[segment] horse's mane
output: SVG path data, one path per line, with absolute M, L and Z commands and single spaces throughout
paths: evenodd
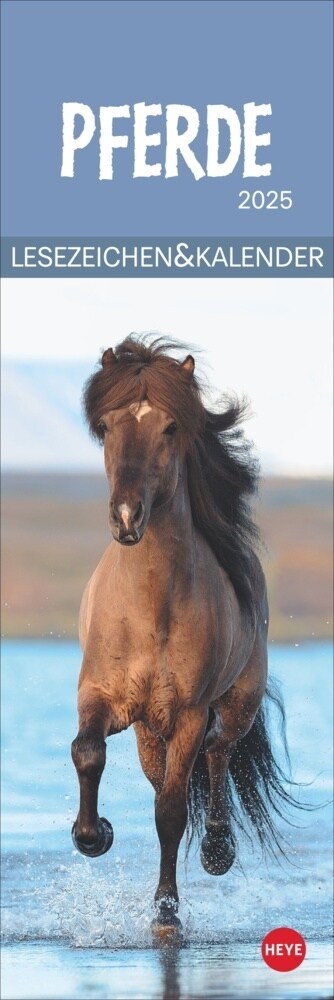
M 213 412 L 205 407 L 201 397 L 201 387 L 198 379 L 167 352 L 186 345 L 159 337 L 149 343 L 147 338 L 131 335 L 112 351 L 104 352 L 100 369 L 91 376 L 84 389 L 84 410 L 92 435 L 100 439 L 99 422 L 108 409 L 116 409 L 147 398 L 151 404 L 167 411 L 176 421 L 184 440 L 187 464 L 189 494 L 194 525 L 209 543 L 218 561 L 230 578 L 241 606 L 252 618 L 254 610 L 254 587 L 253 578 L 254 558 L 253 547 L 259 535 L 252 519 L 249 500 L 256 491 L 258 478 L 258 464 L 252 455 L 250 445 L 239 426 L 247 411 L 246 401 L 224 396 L 221 411 Z

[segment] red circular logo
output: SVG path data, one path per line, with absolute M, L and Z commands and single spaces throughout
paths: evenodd
M 272 930 L 266 935 L 262 942 L 261 948 L 262 958 L 270 968 L 278 972 L 290 972 L 297 968 L 302 963 L 305 958 L 306 952 L 306 944 L 304 939 L 300 933 L 293 929 L 286 927 L 280 927 Z

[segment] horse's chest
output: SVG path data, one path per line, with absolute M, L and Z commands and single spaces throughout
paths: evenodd
M 119 590 L 110 595 L 110 604 L 103 593 L 103 615 L 101 609 L 98 617 L 92 616 L 86 648 L 90 661 L 95 663 L 94 674 L 98 683 L 102 681 L 103 690 L 112 709 L 112 726 L 118 730 L 126 728 L 134 722 L 143 721 L 152 731 L 167 737 L 173 729 L 177 715 L 185 708 L 197 705 L 208 682 L 213 663 L 212 636 L 214 629 L 208 626 L 209 618 L 205 603 L 183 602 L 183 607 L 175 607 L 168 601 L 151 601 L 145 590 L 137 594 L 137 607 L 128 599 L 123 601 Z
M 162 736 L 168 736 L 172 729 L 174 724 L 180 700 L 177 684 L 172 672 L 166 663 L 160 663 L 157 658 L 151 663 L 136 659 L 127 663 L 119 676 L 114 678 L 112 697 L 113 711 L 116 726 L 121 729 L 126 727 L 136 721 L 142 721 L 153 731 Z
M 143 708 L 142 721 L 154 732 L 162 736 L 167 737 L 172 731 L 180 704 L 179 695 L 175 681 L 171 673 L 167 670 L 161 671 L 158 669 L 151 677 L 150 688 L 148 694 L 147 700 Z

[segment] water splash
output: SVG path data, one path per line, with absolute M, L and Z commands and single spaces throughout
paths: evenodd
M 11 943 L 22 941 L 61 941 L 70 943 L 74 948 L 145 949 L 152 945 L 150 925 L 154 913 L 153 902 L 157 871 L 151 851 L 140 855 L 140 873 L 128 856 L 91 860 L 73 854 L 65 864 L 63 853 L 8 855 L 3 864 L 4 906 L 2 929 L 4 942 Z M 198 855 L 193 854 L 187 867 L 180 865 L 179 883 L 181 900 L 180 914 L 187 943 L 199 945 L 257 941 L 272 927 L 287 924 L 296 926 L 309 938 L 325 939 L 330 932 L 326 908 L 328 889 L 328 874 L 324 869 L 315 881 L 313 872 L 308 870 L 307 864 L 290 872 L 272 865 L 269 871 L 258 858 L 248 865 L 248 875 L 233 870 L 221 880 L 208 876 L 201 870 Z

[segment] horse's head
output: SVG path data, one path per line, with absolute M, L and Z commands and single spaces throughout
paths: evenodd
M 125 545 L 133 545 L 141 540 L 153 511 L 168 503 L 174 497 L 185 455 L 185 439 L 182 412 L 175 401 L 181 397 L 185 411 L 194 367 L 194 360 L 189 354 L 182 364 L 160 356 L 150 365 L 134 365 L 133 357 L 118 358 L 110 348 L 102 356 L 102 370 L 90 380 L 85 397 L 86 409 L 93 432 L 103 442 L 105 465 L 110 491 L 110 524 L 114 539 Z M 92 388 L 100 388 L 98 406 L 94 395 L 93 412 L 91 416 Z
M 132 403 L 129 407 L 106 412 L 101 419 L 99 426 L 104 442 L 105 466 L 110 489 L 110 521 L 113 537 L 119 542 L 129 545 L 134 544 L 140 540 L 148 523 L 153 505 L 157 506 L 168 502 L 174 495 L 179 476 L 181 455 L 177 424 L 170 414 L 145 401 Z

